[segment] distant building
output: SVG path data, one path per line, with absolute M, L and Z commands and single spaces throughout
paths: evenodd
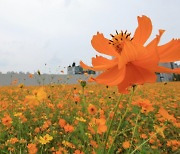
M 173 62 L 173 67 L 176 68 L 180 68 L 180 64 L 174 63 Z
M 96 74 L 96 72 L 92 70 L 82 70 L 84 69 L 80 66 L 76 66 L 75 62 L 73 62 L 72 67 L 70 64 L 67 68 L 67 74 L 71 75 L 78 74 L 82 74 L 86 73 L 91 74 Z
M 165 73 L 156 73 L 158 78 L 157 77 L 157 81 L 161 82 L 166 81 L 173 81 L 174 79 L 174 74 L 172 73 L 167 73 L 169 74 Z M 163 67 L 174 69 L 174 68 L 178 68 L 179 66 L 179 65 L 173 62 L 169 62 L 171 63 L 161 63 L 160 66 L 165 66 Z
M 84 70 L 83 73 L 92 74 L 96 74 L 96 72 L 92 70 Z
M 72 75 L 77 74 L 83 74 L 83 68 L 82 68 L 79 66 L 68 66 L 67 69 L 67 73 Z

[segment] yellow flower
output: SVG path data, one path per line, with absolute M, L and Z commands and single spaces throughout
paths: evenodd
M 13 116 L 17 117 L 22 116 L 22 113 L 20 112 L 18 112 L 13 114 L 15 115 Z
M 76 120 L 83 122 L 87 122 L 86 121 L 83 117 L 76 117 Z
M 39 141 L 39 143 L 44 144 L 46 144 L 50 142 L 53 138 L 53 137 L 48 134 L 47 134 L 43 137 L 40 136 Z
M 75 147 L 76 146 L 71 143 L 67 141 L 63 140 L 62 143 L 64 146 L 74 149 Z
M 165 126 L 161 127 L 160 127 L 157 125 L 155 125 L 154 128 L 156 132 L 164 138 L 165 138 L 164 131 L 166 128 Z
M 47 98 L 47 94 L 44 90 L 44 88 L 39 88 L 38 90 L 34 90 L 33 92 L 36 97 L 39 101 L 42 101 Z

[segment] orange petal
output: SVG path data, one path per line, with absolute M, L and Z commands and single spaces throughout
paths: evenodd
M 138 15 L 138 26 L 135 32 L 133 42 L 135 42 L 142 45 L 145 43 L 151 34 L 152 30 L 152 24 L 150 18 L 149 18 L 145 16 L 139 17 Z
M 160 58 L 160 62 L 168 62 L 179 61 L 180 59 L 180 39 L 174 40 L 174 39 L 172 40 L 166 44 L 163 45 L 158 47 L 157 50 Z
M 112 65 L 108 65 L 106 64 L 97 66 L 91 67 L 85 64 L 81 61 L 80 60 L 80 65 L 82 68 L 96 71 L 101 71 L 106 70 L 118 64 L 115 63 L 110 64 Z
M 146 53 L 147 53 L 147 52 L 146 48 L 141 45 L 132 43 L 133 42 L 126 41 L 128 42 L 125 42 L 123 50 L 120 56 L 121 57 L 118 57 L 119 60 L 118 65 L 119 69 L 125 65 L 129 62 L 136 62 L 139 58 L 140 57 Z M 139 64 L 142 65 L 142 64 L 143 63 Z M 142 59 L 141 61 L 143 61 Z
M 97 33 L 97 35 L 94 35 L 91 41 L 91 43 L 94 49 L 100 53 L 112 56 L 117 56 L 118 54 L 113 46 L 109 44 L 109 40 L 104 37 L 103 34 Z
M 160 66 L 158 66 L 152 69 L 154 69 L 154 72 L 165 73 L 173 73 L 180 74 L 180 68 L 178 68 L 172 69 Z
M 104 65 L 112 65 L 116 62 L 117 64 L 117 58 L 113 59 L 111 59 L 111 60 L 101 56 L 95 56 L 97 57 L 93 57 L 92 60 L 92 64 L 93 66 Z
M 157 77 L 154 72 L 148 70 L 140 67 L 138 67 L 132 64 L 127 64 L 126 71 L 126 73 L 124 79 L 118 86 L 118 91 L 121 93 L 126 93 L 128 92 L 127 88 L 135 84 L 143 84 L 148 82 L 151 83 L 155 82 Z
M 162 36 L 165 31 L 166 30 L 160 29 L 159 30 L 159 35 L 156 35 L 156 39 L 155 37 L 146 47 L 150 50 L 154 50 L 154 46 L 155 48 L 158 44 Z
M 154 39 L 146 46 L 146 50 L 143 51 L 145 52 L 142 52 L 140 56 L 136 59 L 137 60 L 132 62 L 132 63 L 137 66 L 144 68 L 148 68 L 146 69 L 152 68 L 157 66 L 159 62 L 159 56 L 157 52 L 157 46 L 163 33 L 164 33 L 164 30 L 159 30 L 159 35 L 157 35 L 155 39 Z
M 122 55 L 124 59 L 128 62 L 134 61 L 140 56 L 146 52 L 146 48 L 141 45 L 133 43 L 129 41 L 126 41 L 124 45 L 124 47 L 121 55 Z
M 92 77 L 91 76 L 88 80 L 88 82 L 95 82 L 95 79 Z
M 97 77 L 95 79 L 96 82 L 101 84 L 110 85 L 117 85 L 124 79 L 125 71 L 125 67 L 121 68 L 123 69 L 118 69 L 118 66 L 114 66 L 113 68 L 109 69 L 101 74 Z

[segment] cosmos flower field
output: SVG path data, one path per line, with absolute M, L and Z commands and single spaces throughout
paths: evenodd
M 180 82 L 170 82 L 166 83 L 157 83 L 134 87 L 129 94 L 119 94 L 116 87 L 110 87 L 103 85 L 84 83 L 73 85 L 58 85 L 36 86 L 12 86 L 0 87 L 0 153 L 20 153 L 24 154 L 26 153 L 33 154 L 38 153 L 42 154 L 51 153 L 56 154 L 67 153 L 80 154 L 122 153 L 156 153 L 158 154 L 179 153 L 180 145 L 179 137 L 180 123 L 180 114 L 179 110 L 180 102 Z
M 0 154 L 64 154 L 113 154 L 117 153 L 130 154 L 180 154 L 180 114 L 179 110 L 180 104 L 180 82 L 176 81 L 172 82 L 162 82 L 156 83 L 157 77 L 157 73 L 173 73 L 176 80 L 175 74 L 180 74 L 180 68 L 174 68 L 173 63 L 180 60 L 180 39 L 174 39 L 162 45 L 158 44 L 165 30 L 159 28 L 159 34 L 146 45 L 145 43 L 149 38 L 152 32 L 153 26 L 150 18 L 144 15 L 137 17 L 138 25 L 133 36 L 126 30 L 116 31 L 115 35 L 110 33 L 111 39 L 104 37 L 103 33 L 98 32 L 92 37 L 91 44 L 96 51 L 111 57 L 109 59 L 100 55 L 92 58 L 92 66 L 88 66 L 82 60 L 79 65 L 84 69 L 83 73 L 89 77 L 88 82 L 80 80 L 78 84 L 71 85 L 65 84 L 54 84 L 44 85 L 44 79 L 41 86 L 25 86 L 22 84 L 17 85 L 17 80 L 9 86 L 0 87 Z M 95 78 L 88 75 L 87 70 L 98 71 L 100 74 Z M 164 67 L 163 63 L 168 63 L 172 64 L 171 68 Z M 39 69 L 37 74 L 41 77 Z M 28 77 L 33 79 L 33 74 Z

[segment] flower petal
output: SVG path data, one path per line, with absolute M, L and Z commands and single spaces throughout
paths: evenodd
M 104 57 L 100 56 L 95 56 L 97 57 L 93 57 L 92 60 L 92 64 L 93 66 L 104 65 L 111 65 L 115 63 L 116 62 L 117 64 L 117 58 L 113 59 L 108 59 Z
M 180 74 L 180 68 L 178 68 L 172 69 L 161 66 L 158 66 L 152 69 L 154 69 L 154 72 L 165 73 L 173 73 Z
M 118 64 L 119 69 L 125 65 L 129 62 L 136 62 L 138 58 L 146 52 L 146 48 L 141 45 L 133 43 L 134 42 L 126 41 L 124 45 L 124 46 L 123 50 L 121 54 L 118 58 L 119 61 Z
M 118 85 L 118 91 L 121 93 L 128 93 L 127 87 L 131 86 L 135 84 L 143 84 L 147 82 L 151 83 L 156 81 L 157 76 L 156 76 L 154 72 L 148 70 L 140 67 L 138 67 L 130 63 L 128 63 L 126 69 L 126 73 L 123 81 L 119 84 Z
M 108 85 L 117 85 L 124 79 L 125 71 L 126 70 L 125 67 L 124 67 L 120 69 L 119 70 L 117 65 L 113 67 L 104 72 L 94 79 L 97 83 Z
M 133 42 L 135 42 L 142 45 L 145 43 L 151 34 L 152 30 L 152 24 L 150 18 L 149 18 L 145 16 L 139 17 L 138 15 L 138 26 L 135 32 Z
M 94 49 L 100 53 L 112 56 L 118 56 L 118 54 L 113 46 L 109 44 L 109 40 L 104 37 L 103 34 L 97 33 L 97 35 L 94 35 L 91 41 L 91 43 Z
M 98 66 L 91 67 L 85 64 L 81 61 L 80 60 L 80 65 L 82 68 L 96 71 L 101 71 L 106 70 L 118 64 L 116 63 L 110 63 L 112 64 L 109 63 L 101 65 L 96 65 Z
M 157 46 L 163 33 L 164 33 L 164 30 L 159 30 L 159 35 L 155 36 L 157 37 L 151 41 L 146 47 L 146 48 L 137 59 L 137 60 L 133 62 L 131 62 L 135 65 L 140 67 L 149 69 L 153 68 L 157 66 L 159 62 L 159 56 L 157 52 Z
M 159 35 L 156 35 L 156 39 L 155 37 L 146 47 L 147 49 L 154 53 L 156 50 L 156 48 L 162 36 L 165 31 L 166 30 L 159 29 Z
M 129 41 L 125 42 L 124 48 L 122 52 L 122 56 L 126 57 L 125 60 L 126 58 L 127 62 L 131 62 L 134 61 L 140 56 L 146 52 L 146 48 L 144 46 L 137 44 L 136 44 L 132 42 Z
M 174 40 L 174 39 L 172 40 L 166 44 L 163 45 L 158 47 L 157 50 L 160 58 L 160 62 L 166 62 L 179 61 L 180 59 L 180 39 Z

